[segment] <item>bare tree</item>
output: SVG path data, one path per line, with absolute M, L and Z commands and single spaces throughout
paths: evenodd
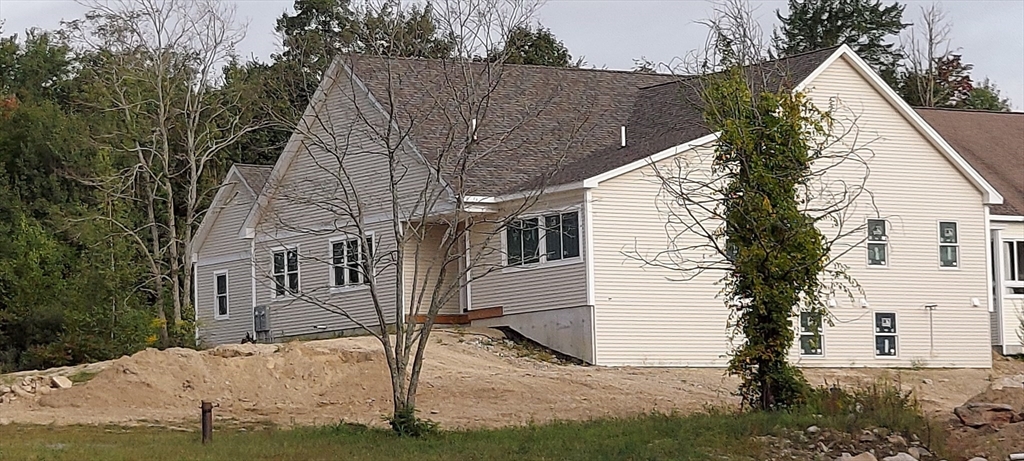
M 566 152 L 584 136 L 588 108 L 584 96 L 576 112 L 552 126 L 535 122 L 565 90 L 558 82 L 520 102 L 515 98 L 532 88 L 507 76 L 513 71 L 501 55 L 480 59 L 487 50 L 495 50 L 509 32 L 527 23 L 538 5 L 530 0 L 453 0 L 434 4 L 440 33 L 459 38 L 451 57 L 429 61 L 378 56 L 339 56 L 298 125 L 291 143 L 294 159 L 289 174 L 275 175 L 266 189 L 267 211 L 255 231 L 259 245 L 260 270 L 261 289 L 291 300 L 278 305 L 276 318 L 308 308 L 331 314 L 381 341 L 393 385 L 391 426 L 402 434 L 418 434 L 426 428 L 414 413 L 419 382 L 430 332 L 443 309 L 465 294 L 466 286 L 502 267 L 501 237 L 507 228 L 521 226 L 521 214 L 535 204 L 562 163 Z M 539 175 L 508 178 L 509 200 L 495 200 L 489 184 L 503 173 L 486 170 L 486 164 L 498 158 L 516 158 L 525 148 L 545 149 Z M 329 279 L 301 282 L 291 269 L 301 264 L 329 269 Z M 328 235 L 336 238 L 327 250 L 289 250 L 302 242 L 322 242 Z M 395 30 L 394 36 L 369 44 L 387 50 L 403 31 Z
M 901 91 L 904 98 L 913 105 L 927 107 L 954 106 L 968 97 L 973 87 L 969 74 L 972 65 L 963 63 L 960 57 L 950 45 L 952 26 L 946 14 L 938 4 L 932 4 L 926 7 L 921 7 L 921 17 L 918 24 L 912 25 L 901 39 L 903 52 L 906 57 L 901 77 Z
M 221 68 L 234 58 L 235 47 L 244 36 L 245 27 L 234 20 L 234 6 L 213 0 L 81 0 L 90 9 L 86 21 L 73 24 L 83 52 L 91 55 L 101 66 L 95 70 L 103 97 L 94 103 L 114 121 L 115 129 L 101 135 L 97 143 L 114 154 L 115 173 L 91 180 L 109 197 L 140 204 L 145 210 L 144 218 L 113 222 L 123 235 L 136 242 L 148 262 L 162 326 L 162 340 L 167 341 L 167 322 L 164 311 L 165 295 L 169 294 L 174 326 L 186 320 L 183 314 L 191 305 L 193 255 L 189 249 L 206 205 L 216 188 L 207 168 L 219 159 L 223 151 L 259 125 L 243 121 L 238 94 L 222 91 Z

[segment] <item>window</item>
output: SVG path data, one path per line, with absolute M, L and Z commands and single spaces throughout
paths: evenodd
M 287 294 L 295 294 L 299 292 L 299 273 L 298 252 L 298 248 L 289 248 L 273 252 L 273 273 L 275 284 L 275 296 L 283 296 Z
M 887 224 L 885 220 L 877 219 L 868 219 L 868 266 L 887 266 L 887 251 L 888 247 L 887 228 Z
M 823 356 L 823 333 L 822 314 L 819 312 L 800 312 L 800 356 Z
M 580 243 L 579 220 L 578 212 L 570 212 L 545 215 L 540 218 L 526 218 L 513 221 L 506 228 L 506 235 L 507 265 L 512 266 L 532 264 L 580 257 Z
M 363 239 L 353 238 L 342 240 L 331 240 L 331 286 L 336 287 L 352 286 L 367 283 L 370 272 L 370 264 L 373 244 L 372 236 L 368 236 Z
M 875 313 L 875 333 L 874 337 L 875 343 L 875 353 L 876 357 L 893 357 L 897 356 L 897 342 L 898 338 L 896 320 L 896 313 Z
M 939 261 L 940 267 L 947 268 L 954 268 L 958 267 L 958 230 L 956 222 L 939 222 Z
M 215 283 L 215 318 L 227 318 L 229 313 L 228 290 L 228 275 L 226 271 L 214 273 Z
M 1024 295 L 1024 241 L 1004 241 L 1005 255 L 1006 264 L 1004 268 L 1005 277 L 1005 284 L 1009 294 L 1016 295 Z

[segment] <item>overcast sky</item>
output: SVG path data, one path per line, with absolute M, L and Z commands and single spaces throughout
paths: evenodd
M 583 56 L 589 66 L 613 69 L 631 69 L 636 58 L 644 57 L 655 62 L 667 62 L 703 45 L 707 30 L 695 22 L 709 16 L 712 4 L 705 0 L 549 0 L 536 18 L 566 44 L 574 58 Z M 947 0 L 938 2 L 947 13 L 953 27 L 953 46 L 960 49 L 965 61 L 975 65 L 973 76 L 976 82 L 990 77 L 1018 111 L 1024 106 L 1024 0 L 962 1 Z M 30 27 L 57 28 L 60 20 L 80 18 L 84 13 L 84 8 L 70 0 L 0 0 L 0 18 L 4 23 L 4 35 L 19 33 Z M 279 47 L 279 41 L 273 32 L 274 20 L 293 5 L 293 0 L 236 0 L 239 18 L 249 20 L 248 35 L 238 51 L 243 56 L 253 55 L 265 60 Z M 777 22 L 773 11 L 786 6 L 786 1 L 753 1 L 766 35 Z M 919 17 L 921 7 L 931 4 L 931 0 L 906 2 L 905 22 L 913 22 Z

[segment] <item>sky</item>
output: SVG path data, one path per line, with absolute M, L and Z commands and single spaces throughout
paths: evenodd
M 655 62 L 669 63 L 704 45 L 707 30 L 697 22 L 710 16 L 713 4 L 707 0 L 549 0 L 537 13 L 537 20 L 563 41 L 574 58 L 583 57 L 588 66 L 612 69 L 631 69 L 635 60 L 642 57 Z M 1024 0 L 947 0 L 936 2 L 945 10 L 952 25 L 952 47 L 962 54 L 965 62 L 974 64 L 973 79 L 979 82 L 987 77 L 997 84 L 1003 95 L 1010 98 L 1015 111 L 1024 109 Z M 3 34 L 21 33 L 29 28 L 55 29 L 60 21 L 81 18 L 86 9 L 71 0 L 0 0 L 0 19 L 3 23 Z M 238 51 L 241 56 L 253 56 L 265 61 L 281 44 L 273 32 L 274 20 L 292 7 L 293 0 L 223 0 L 238 4 L 237 16 L 248 23 L 248 32 Z M 778 22 L 774 13 L 776 9 L 785 9 L 786 1 L 751 1 L 766 36 Z M 920 9 L 934 3 L 929 1 L 906 1 L 905 22 L 915 22 L 920 16 Z

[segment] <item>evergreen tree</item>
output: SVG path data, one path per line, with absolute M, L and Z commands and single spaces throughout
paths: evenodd
M 996 85 L 986 78 L 980 85 L 975 85 L 958 107 L 968 109 L 987 110 L 996 111 L 1011 111 L 1010 100 L 1002 96 Z
M 906 6 L 896 3 L 886 6 L 879 0 L 788 0 L 789 17 L 777 10 L 776 14 L 783 25 L 772 34 L 775 46 L 781 55 L 789 55 L 844 44 L 848 45 L 890 83 L 895 81 L 896 69 L 902 54 L 893 43 L 886 42 L 886 38 L 898 34 L 909 25 L 901 20 Z
M 526 64 L 559 67 L 578 66 L 579 63 L 573 63 L 571 55 L 563 43 L 554 36 L 550 29 L 539 26 L 535 29 L 528 26 L 523 26 L 513 29 L 507 38 L 502 49 L 498 50 L 491 50 L 488 54 L 489 60 L 496 60 L 498 56 L 505 56 L 505 62 L 511 64 Z

